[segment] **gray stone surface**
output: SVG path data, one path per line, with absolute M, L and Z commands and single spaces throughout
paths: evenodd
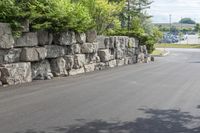
M 31 63 L 32 75 L 32 79 L 37 80 L 41 80 L 52 79 L 53 77 L 53 75 L 51 71 L 50 64 L 48 60 L 42 60 L 44 61 L 36 62 Z
M 54 37 L 53 42 L 58 45 L 71 45 L 75 43 L 76 43 L 75 33 L 71 31 L 67 31 L 65 32 L 57 33 L 53 35 Z
M 95 42 L 97 38 L 97 34 L 96 30 L 90 30 L 86 32 L 86 42 L 91 43 Z
M 74 69 L 78 69 L 83 67 L 86 63 L 86 58 L 85 54 L 78 54 L 74 55 Z
M 105 44 L 105 40 L 106 36 L 100 35 L 102 36 L 97 36 L 98 48 L 101 49 L 105 49 L 106 48 Z
M 44 60 L 47 56 L 47 49 L 42 47 L 37 47 L 39 48 L 23 48 L 21 54 L 21 61 L 30 62 Z
M 101 70 L 106 69 L 106 63 L 102 62 L 98 63 L 97 63 L 95 67 L 95 70 Z
M 65 51 L 64 47 L 56 45 L 48 45 L 46 46 L 45 46 L 47 50 L 47 57 L 45 58 L 54 58 L 61 57 L 65 55 Z
M 64 57 L 66 64 L 66 70 L 69 70 L 73 69 L 74 65 L 74 56 L 72 55 L 65 55 Z
M 1 80 L 3 84 L 13 85 L 15 84 L 19 84 L 23 83 L 30 82 L 32 81 L 31 70 L 31 64 L 29 63 L 15 63 L 13 64 L 5 64 L 0 66 L 0 70 L 1 74 L 0 80 Z
M 132 57 L 125 57 L 125 65 L 132 64 L 133 64 L 137 62 L 137 60 L 136 56 Z
M 108 62 L 108 66 L 111 68 L 118 66 L 117 65 L 117 61 L 116 60 L 112 60 Z
M 41 30 L 43 31 L 38 31 L 37 35 L 38 37 L 38 45 L 44 46 L 42 45 L 48 45 L 52 44 L 53 38 L 53 34 L 48 32 L 49 31 L 45 31 Z
M 13 48 L 15 42 L 14 41 L 11 30 L 10 25 L 6 23 L 0 23 L 0 49 L 8 49 Z
M 116 56 L 114 57 L 117 59 L 122 59 L 124 57 L 124 53 L 121 49 L 117 49 L 115 52 Z
M 30 21 L 26 19 L 27 20 L 23 20 L 21 23 L 22 27 L 22 32 L 29 32 L 30 30 Z
M 121 66 L 125 65 L 125 59 L 119 59 L 121 60 L 117 60 L 117 66 Z
M 58 57 L 60 58 L 53 59 L 50 61 L 51 69 L 52 72 L 55 77 L 63 76 L 67 76 L 68 74 L 66 70 L 66 62 L 64 58 L 62 57 Z
M 84 68 L 81 68 L 77 69 L 73 69 L 68 72 L 70 76 L 72 76 L 85 73 L 85 72 Z
M 101 62 L 106 62 L 110 60 L 111 59 L 111 55 L 109 49 L 101 49 L 98 51 L 98 55 L 100 58 Z
M 21 37 L 17 39 L 16 40 L 14 48 L 15 47 L 33 47 L 38 45 L 38 41 L 37 34 L 36 32 L 30 32 L 26 33 L 23 33 Z
M 85 43 L 81 45 L 81 49 L 83 54 L 87 54 L 96 53 L 98 50 L 98 43 Z
M 100 58 L 97 53 L 94 53 L 90 54 L 86 54 L 86 62 L 89 63 L 99 63 L 100 62 Z
M 15 48 L 15 49 L 6 50 L 2 50 L 1 48 L 0 53 L 0 64 L 4 64 L 11 63 L 19 62 L 20 61 L 21 49 L 19 49 Z
M 80 54 L 81 53 L 81 47 L 80 44 L 73 44 L 71 45 L 71 50 L 73 51 L 71 52 L 72 54 Z M 69 52 L 70 53 L 70 52 Z
M 136 44 L 136 39 L 134 38 L 129 38 L 128 48 L 133 48 L 137 47 Z
M 77 43 L 78 43 L 82 44 L 86 42 L 86 34 L 84 33 L 76 33 L 75 36 Z
M 84 65 L 85 72 L 88 73 L 86 72 L 91 72 L 95 71 L 95 69 L 96 63 L 94 63 L 90 64 Z

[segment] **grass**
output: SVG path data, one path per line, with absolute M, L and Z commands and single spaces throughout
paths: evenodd
M 157 44 L 156 43 L 155 48 L 200 48 L 200 44 Z
M 152 53 L 151 55 L 154 56 L 162 56 L 167 52 L 165 50 L 157 49 L 155 49 Z

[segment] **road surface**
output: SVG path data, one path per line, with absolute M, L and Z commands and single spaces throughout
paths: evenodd
M 40 81 L 32 83 L 10 87 L 0 89 L 0 133 L 199 133 L 200 131 L 200 55 L 200 50 L 196 50 L 170 49 L 170 55 L 163 58 L 157 58 L 156 62 L 148 64 L 140 64 L 128 66 L 72 77 L 58 79 L 47 81 Z

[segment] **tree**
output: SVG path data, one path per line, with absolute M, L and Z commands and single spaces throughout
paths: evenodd
M 179 22 L 179 23 L 184 24 L 196 24 L 196 22 L 190 18 L 182 18 Z

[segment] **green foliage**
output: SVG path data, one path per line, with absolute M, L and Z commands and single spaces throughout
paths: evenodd
M 196 22 L 190 18 L 182 18 L 179 22 L 179 23 L 186 24 L 196 24 Z

